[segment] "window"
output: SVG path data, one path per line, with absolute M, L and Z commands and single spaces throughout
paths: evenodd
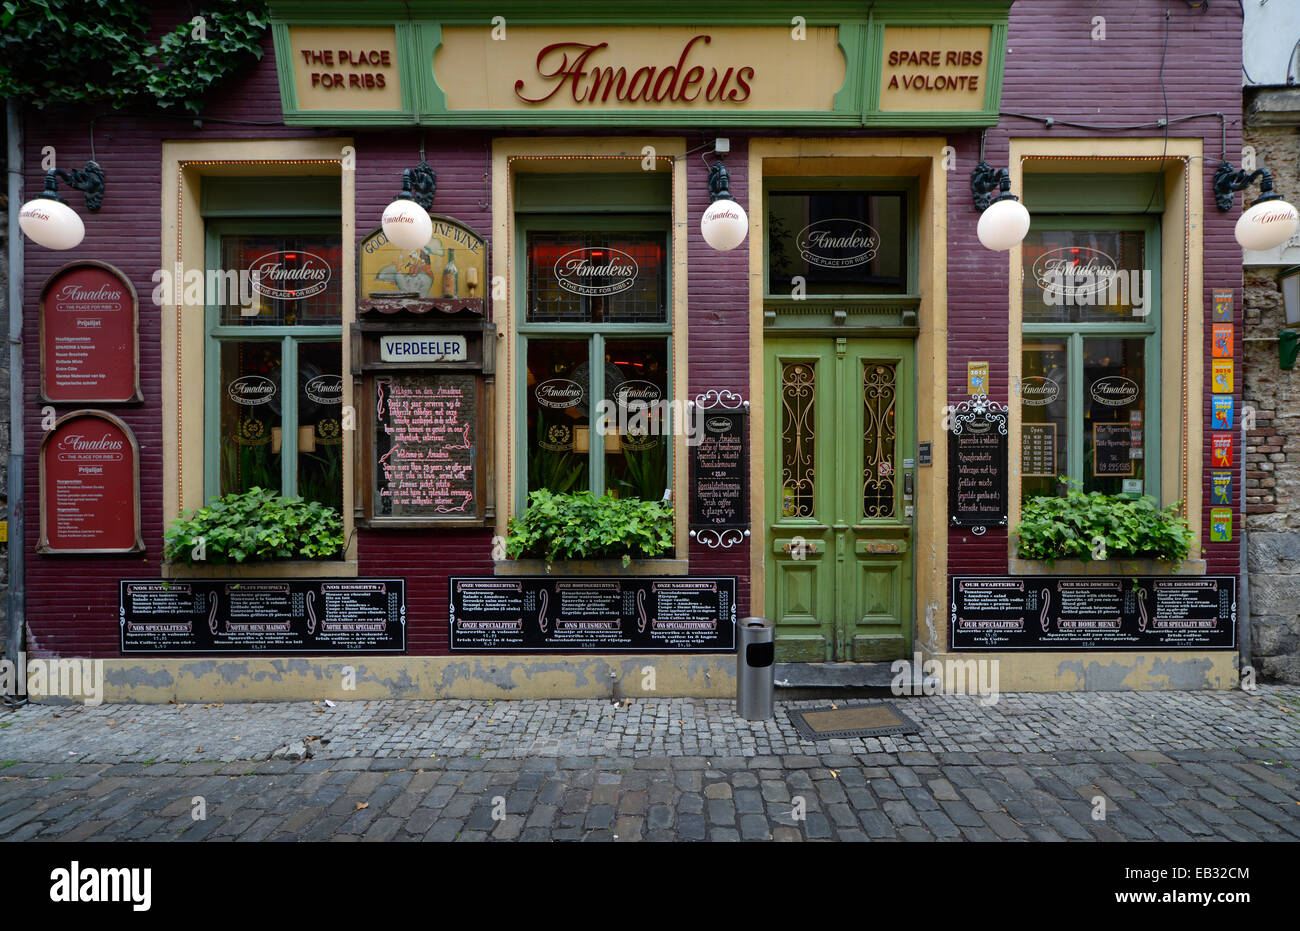
M 1062 493 L 1057 476 L 1067 476 L 1088 491 L 1159 495 L 1159 387 L 1160 266 L 1158 225 L 1148 218 L 1037 217 L 1023 244 L 1023 329 L 1020 398 L 1022 454 L 1022 492 L 1025 497 Z
M 259 486 L 287 496 L 298 495 L 342 511 L 343 482 L 341 321 L 342 317 L 341 238 L 338 225 L 300 223 L 289 225 L 250 221 L 210 222 L 208 227 L 207 362 L 205 497 L 240 492 Z
M 775 295 L 789 294 L 795 277 L 802 278 L 806 294 L 820 295 L 902 294 L 908 291 L 906 192 L 847 189 L 827 190 L 774 190 L 767 193 L 768 235 L 768 293 Z
M 526 368 L 521 384 L 523 416 L 518 444 L 527 486 L 520 489 L 518 504 L 523 505 L 529 490 L 544 488 L 559 493 L 588 490 L 617 497 L 660 499 L 669 483 L 671 446 L 666 402 L 671 399 L 668 237 L 665 220 L 622 217 L 606 231 L 598 219 L 564 222 L 533 217 L 523 225 L 527 306 L 519 331 Z M 592 405 L 592 398 L 605 400 L 608 405 Z

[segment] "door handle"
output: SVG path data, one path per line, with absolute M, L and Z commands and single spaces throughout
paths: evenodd
M 800 544 L 795 544 L 790 542 L 784 543 L 782 549 L 787 554 L 792 553 L 796 547 L 800 547 L 805 554 L 814 554 L 819 552 L 819 546 L 817 541 L 808 540 Z
M 905 499 L 912 499 L 914 492 L 914 475 L 910 470 L 904 473 L 903 491 Z

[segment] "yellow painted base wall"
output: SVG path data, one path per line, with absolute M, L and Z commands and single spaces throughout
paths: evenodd
M 104 701 L 122 703 L 411 699 L 495 699 L 671 697 L 734 699 L 736 662 L 732 655 L 681 655 L 677 656 L 481 656 L 403 657 L 385 656 L 249 658 L 128 658 L 104 660 Z M 1020 692 L 1173 689 L 1232 689 L 1238 684 L 1236 652 L 1155 653 L 925 654 L 922 660 L 999 660 L 997 688 L 1002 693 Z M 356 688 L 344 688 L 350 670 Z

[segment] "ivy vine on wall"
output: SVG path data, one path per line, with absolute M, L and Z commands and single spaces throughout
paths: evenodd
M 193 5 L 193 12 L 168 33 L 150 38 L 154 4 L 129 0 L 3 0 L 0 4 L 0 96 L 18 98 L 39 109 L 63 106 L 82 106 L 121 109 L 143 106 L 200 113 L 204 93 L 262 54 L 262 38 L 269 23 L 265 0 L 207 0 Z

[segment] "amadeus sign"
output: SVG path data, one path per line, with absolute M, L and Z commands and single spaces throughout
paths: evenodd
M 277 392 L 277 387 L 274 381 L 267 377 L 259 375 L 243 375 L 230 382 L 228 386 L 228 394 L 231 400 L 238 404 L 246 406 L 255 406 L 269 403 L 275 396 Z
M 1089 391 L 1090 395 L 1095 402 L 1105 405 L 1117 407 L 1130 405 L 1137 399 L 1140 393 L 1139 385 L 1133 380 L 1123 376 L 1109 375 L 1098 379 L 1091 384 Z
M 570 293 L 586 296 L 612 296 L 634 287 L 639 268 L 632 256 L 620 250 L 605 247 L 597 249 L 585 248 L 574 250 L 564 254 L 555 263 L 554 274 L 559 286 Z
M 1021 379 L 1020 394 L 1023 406 L 1046 406 L 1055 401 L 1059 395 L 1059 385 L 1055 380 L 1042 376 L 1028 376 Z
M 556 378 L 538 384 L 534 390 L 534 395 L 539 405 L 554 409 L 566 409 L 574 407 L 581 402 L 584 394 L 584 389 L 579 383 L 570 379 Z
M 851 218 L 831 218 L 806 226 L 798 235 L 797 244 L 801 257 L 809 264 L 825 268 L 845 268 L 864 265 L 876 256 L 880 245 L 880 234 L 867 224 Z
M 330 278 L 330 269 L 325 260 L 309 252 L 297 251 L 282 251 L 260 256 L 250 268 L 254 291 L 269 299 L 301 300 L 318 295 L 327 288 Z
M 1100 250 L 1084 247 L 1063 247 L 1046 252 L 1034 261 L 1033 272 L 1037 286 L 1044 292 L 1046 303 L 1070 303 L 1072 298 L 1095 295 L 1118 271 L 1115 260 Z

